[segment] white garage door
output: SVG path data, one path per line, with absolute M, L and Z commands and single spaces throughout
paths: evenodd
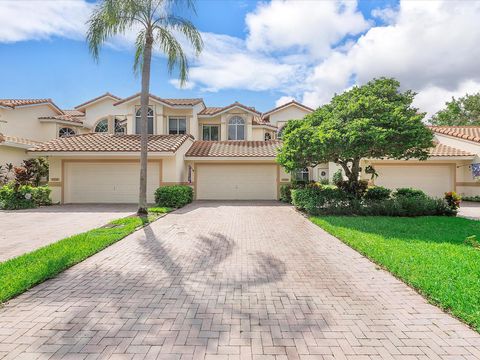
M 139 163 L 122 162 L 110 163 L 67 162 L 65 165 L 65 182 L 64 203 L 134 203 L 138 202 L 139 183 Z M 158 163 L 149 163 L 147 174 L 147 200 L 150 204 L 154 202 L 154 190 L 159 187 L 160 173 L 159 175 L 160 168 Z
M 197 187 L 197 199 L 210 200 L 270 200 L 277 199 L 277 166 L 274 164 L 199 164 L 196 171 Z
M 453 167 L 449 165 L 436 165 L 400 166 L 390 166 L 374 165 L 379 176 L 375 179 L 375 184 L 392 189 L 407 187 L 419 188 L 431 196 L 439 197 L 443 197 L 445 192 L 454 190 L 454 180 Z

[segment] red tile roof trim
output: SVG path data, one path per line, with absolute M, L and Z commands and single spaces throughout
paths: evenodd
M 87 101 L 81 104 L 76 106 L 75 109 L 81 108 L 87 105 L 103 98 L 104 97 L 110 97 L 117 100 L 120 100 L 121 98 L 112 94 L 108 92 L 107 92 L 103 94 Z
M 199 98 L 185 99 L 175 99 L 161 98 L 155 95 L 151 94 L 148 96 L 160 102 L 166 103 L 167 105 L 174 106 L 193 106 L 198 104 L 203 103 L 203 99 Z M 140 96 L 140 93 L 137 93 L 131 96 L 120 100 L 113 104 L 116 106 L 126 102 Z
M 126 135 L 96 134 L 92 133 L 56 139 L 43 143 L 29 150 L 35 152 L 140 152 L 140 135 Z M 192 139 L 191 135 L 149 135 L 148 140 L 148 152 L 176 152 L 181 145 L 188 139 Z
M 446 135 L 476 142 L 480 142 L 480 126 L 430 126 L 430 128 L 433 132 Z
M 272 157 L 272 158 L 276 157 L 278 151 L 282 143 L 281 141 L 273 140 L 269 141 L 195 141 L 185 155 L 187 157 Z

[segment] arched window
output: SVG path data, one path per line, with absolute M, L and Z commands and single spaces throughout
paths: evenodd
M 149 107 L 147 113 L 147 133 L 149 134 L 153 134 L 153 127 L 154 113 L 153 109 Z M 141 108 L 138 108 L 136 112 L 135 125 L 136 134 L 140 134 L 141 132 L 141 125 L 140 127 L 141 121 Z
M 271 133 L 267 132 L 266 134 L 265 132 L 264 139 L 266 141 L 268 141 L 272 139 L 272 137 Z
M 65 127 L 63 127 L 59 129 L 59 133 L 58 135 L 60 138 L 72 136 L 76 135 L 75 130 L 71 129 L 73 128 Z
M 124 120 L 116 118 L 115 118 L 114 122 L 115 128 L 115 134 L 118 135 L 122 135 L 126 134 L 126 119 Z
M 282 134 L 284 129 L 284 126 L 282 126 L 282 127 L 278 129 L 277 134 L 277 138 L 280 139 L 282 138 Z
M 102 119 L 104 120 L 100 120 L 96 125 L 94 131 L 96 133 L 107 133 L 108 131 L 108 120 L 106 119 Z
M 229 120 L 228 125 L 228 140 L 244 140 L 245 138 L 245 121 L 242 117 L 238 116 L 234 116 Z

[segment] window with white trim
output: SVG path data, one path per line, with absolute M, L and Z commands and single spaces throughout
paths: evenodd
M 169 123 L 168 121 L 169 126 L 168 133 L 171 134 L 186 134 L 186 117 L 169 117 Z
M 104 120 L 100 120 L 96 125 L 94 131 L 96 133 L 107 133 L 108 131 L 108 119 L 102 119 Z
M 245 140 L 245 121 L 242 117 L 238 116 L 234 116 L 229 119 L 228 126 L 228 140 Z
M 63 127 L 59 129 L 59 133 L 58 134 L 59 138 L 62 138 L 76 135 L 76 133 L 74 129 L 67 127 Z
M 219 125 L 203 125 L 202 128 L 202 139 L 208 141 L 218 141 L 219 139 L 220 128 Z
M 149 134 L 153 134 L 154 132 L 154 112 L 152 108 L 148 106 L 147 115 L 147 133 Z M 140 134 L 141 132 L 141 108 L 138 108 L 136 112 L 135 123 L 135 130 L 136 134 Z
M 295 181 L 308 182 L 309 180 L 309 169 L 307 168 L 303 168 L 305 169 L 298 170 L 293 173 L 293 176 Z

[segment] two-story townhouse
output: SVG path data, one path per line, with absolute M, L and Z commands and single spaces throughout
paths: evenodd
M 63 136 L 68 136 L 81 133 L 87 131 L 83 126 L 83 113 L 76 110 L 62 110 L 50 99 L 0 99 L 0 165 L 7 163 L 12 163 L 17 166 L 24 160 L 32 156 L 26 153 L 29 148 L 39 143 Z
M 314 110 L 293 101 L 262 114 L 255 109 L 237 102 L 223 107 L 206 107 L 202 99 L 167 99 L 150 94 L 148 116 L 149 150 L 148 181 L 148 200 L 153 202 L 153 192 L 159 185 L 188 184 L 194 188 L 196 199 L 238 199 L 242 200 L 278 199 L 280 185 L 290 183 L 292 178 L 275 161 L 283 126 L 290 119 L 300 119 Z M 31 115 L 17 116 L 16 125 L 23 124 L 23 130 L 16 135 L 32 140 L 35 136 L 26 130 L 31 128 L 40 133 L 39 124 L 49 133 L 32 141 L 41 141 L 26 154 L 22 147 L 22 156 L 47 156 L 50 164 L 49 184 L 52 188 L 52 201 L 66 203 L 121 203 L 136 202 L 138 195 L 140 138 L 139 134 L 140 96 L 136 94 L 123 99 L 107 92 L 78 106 L 73 110 L 61 110 L 49 100 L 39 101 Z M 437 144 L 431 151 L 431 157 L 426 161 L 398 161 L 374 159 L 363 159 L 362 167 L 373 164 L 380 176 L 373 183 L 393 188 L 407 186 L 418 187 L 435 196 L 442 196 L 445 191 L 455 190 L 468 195 L 480 193 L 480 188 L 472 175 L 471 165 L 477 161 L 480 150 L 480 128 L 471 129 L 433 128 Z M 296 176 L 306 180 L 330 179 L 338 168 L 333 162 L 299 172 Z M 11 145 L 4 140 L 0 150 L 5 158 L 13 158 L 3 150 Z M 28 104 L 9 109 L 27 111 Z M 0 122 L 7 117 L 1 112 Z M 14 122 L 10 114 L 10 123 Z

